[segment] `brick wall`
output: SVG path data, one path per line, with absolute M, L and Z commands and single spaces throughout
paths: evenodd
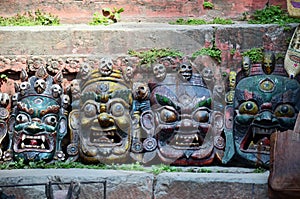
M 122 13 L 121 17 L 123 21 L 160 21 L 169 20 L 170 18 L 187 17 L 199 17 L 210 18 L 218 16 L 221 17 L 228 17 L 237 19 L 241 18 L 243 12 L 252 12 L 257 9 L 262 9 L 268 0 L 208 0 L 213 3 L 215 7 L 211 10 L 202 8 L 204 0 L 17 0 L 1 0 L 0 5 L 0 16 L 10 16 L 27 11 L 39 9 L 53 14 L 59 17 L 62 23 L 87 23 L 91 20 L 93 13 L 107 7 L 112 8 L 114 7 L 119 8 L 123 7 L 126 11 Z M 286 0 L 269 0 L 271 5 L 280 5 L 284 8 L 286 8 Z

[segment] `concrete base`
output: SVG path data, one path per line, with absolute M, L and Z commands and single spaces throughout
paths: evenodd
M 238 168 L 209 168 L 213 173 L 201 173 L 181 172 L 163 173 L 156 175 L 151 173 L 131 171 L 109 170 L 79 169 L 40 169 L 0 170 L 0 187 L 6 195 L 14 195 L 18 198 L 27 199 L 42 199 L 46 198 L 45 191 L 45 184 L 50 181 L 59 185 L 52 185 L 55 192 L 68 189 L 68 183 L 74 180 L 79 181 L 81 185 L 80 199 L 92 198 L 125 199 L 179 199 L 186 198 L 190 199 L 209 198 L 257 198 L 262 199 L 267 198 L 267 184 L 268 172 L 262 173 L 253 173 L 254 170 Z

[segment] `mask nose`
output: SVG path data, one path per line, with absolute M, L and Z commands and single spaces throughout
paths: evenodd
M 195 125 L 191 119 L 186 118 L 184 119 L 183 119 L 179 122 L 178 123 L 176 126 L 176 130 L 180 130 L 184 132 L 187 132 L 192 131 L 197 129 Z
M 33 133 L 38 133 L 44 131 L 44 128 L 37 122 L 35 121 L 33 122 L 29 125 L 26 127 L 26 131 Z
M 272 124 L 277 124 L 278 122 L 277 120 L 270 111 L 264 111 L 260 113 L 259 116 L 255 119 L 256 121 L 257 122 L 261 124 L 267 124 L 265 125 Z
M 100 115 L 99 113 L 98 119 L 98 123 L 99 123 L 101 127 L 106 128 L 114 125 L 114 119 L 110 117 L 107 113 L 101 113 Z

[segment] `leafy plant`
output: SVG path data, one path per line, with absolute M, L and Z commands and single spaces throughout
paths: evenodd
M 224 25 L 229 24 L 233 24 L 232 20 L 230 19 L 225 19 L 217 17 L 213 19 L 214 20 L 209 23 L 212 24 L 220 24 Z
M 186 19 L 180 18 L 178 19 L 174 22 L 169 22 L 169 24 L 176 25 L 197 25 L 214 24 L 223 24 L 221 25 L 229 24 L 233 24 L 232 20 L 228 19 L 225 19 L 217 17 L 215 18 L 211 21 L 206 21 L 203 19 Z
M 299 23 L 300 21 L 300 19 L 289 17 L 288 13 L 284 11 L 278 6 L 268 6 L 263 9 L 259 10 L 256 10 L 252 16 L 250 17 L 253 19 L 248 20 L 248 23 L 253 24 L 275 24 L 284 25 L 288 23 Z
M 214 8 L 214 4 L 210 2 L 206 1 L 203 2 L 203 7 L 209 9 L 213 9 Z
M 110 8 L 103 8 L 102 10 L 102 14 L 98 13 L 100 12 L 95 12 L 93 15 L 92 21 L 88 24 L 93 25 L 108 25 L 113 23 L 117 23 L 120 19 L 120 14 L 125 11 L 124 10 L 123 8 L 118 9 L 114 7 L 112 11 Z
M 149 66 L 153 63 L 157 61 L 157 59 L 164 57 L 182 57 L 183 55 L 181 52 L 167 48 L 163 49 L 158 49 L 154 48 L 147 51 L 143 51 L 139 52 L 133 50 L 129 50 L 128 53 L 129 55 L 134 56 L 135 56 L 141 59 L 140 64 L 145 64 Z
M 152 170 L 151 172 L 156 175 L 157 175 L 163 172 L 180 172 L 184 171 L 180 168 L 172 166 L 160 164 L 161 165 L 158 165 L 152 166 Z
M 10 17 L 0 17 L 0 26 L 28 26 L 43 25 L 48 26 L 55 25 L 59 25 L 60 23 L 60 21 L 58 17 L 53 15 L 49 13 L 44 13 L 43 11 L 39 10 L 38 10 L 33 13 L 30 11 L 26 12 L 23 14 L 19 14 L 19 12 L 16 16 Z
M 211 47 L 203 48 L 193 53 L 192 56 L 194 58 L 200 55 L 208 55 L 213 58 L 217 60 L 220 64 L 221 62 L 221 50 L 215 47 L 215 45 L 212 46 L 214 47 Z
M 179 25 L 204 25 L 208 23 L 205 20 L 201 19 L 186 19 L 186 20 L 182 18 L 177 19 L 175 22 L 171 22 L 168 24 Z
M 212 170 L 211 170 L 207 168 L 200 168 L 200 170 L 199 168 L 197 172 L 202 173 L 212 173 Z
M 231 49 L 230 51 L 230 55 L 232 55 L 232 56 L 236 53 L 236 49 Z
M 260 167 L 253 170 L 255 171 L 252 172 L 257 173 L 262 173 L 266 172 L 266 169 Z
M 248 56 L 252 62 L 261 62 L 263 58 L 263 49 L 261 48 L 251 48 L 253 49 L 249 49 L 249 50 L 242 53 L 242 56 Z

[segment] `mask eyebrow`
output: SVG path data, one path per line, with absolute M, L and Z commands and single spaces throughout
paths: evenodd
M 170 106 L 171 106 L 175 108 L 177 110 L 178 110 L 181 108 L 178 106 L 170 99 L 168 97 L 157 94 L 155 95 L 156 97 L 156 99 L 158 103 L 162 106 L 167 106 L 165 105 Z
M 195 104 L 195 108 L 204 107 L 211 108 L 211 104 L 212 100 L 211 98 L 203 99 L 205 98 L 203 95 L 202 99 L 204 100 L 199 99 L 201 100 L 199 101 Z

